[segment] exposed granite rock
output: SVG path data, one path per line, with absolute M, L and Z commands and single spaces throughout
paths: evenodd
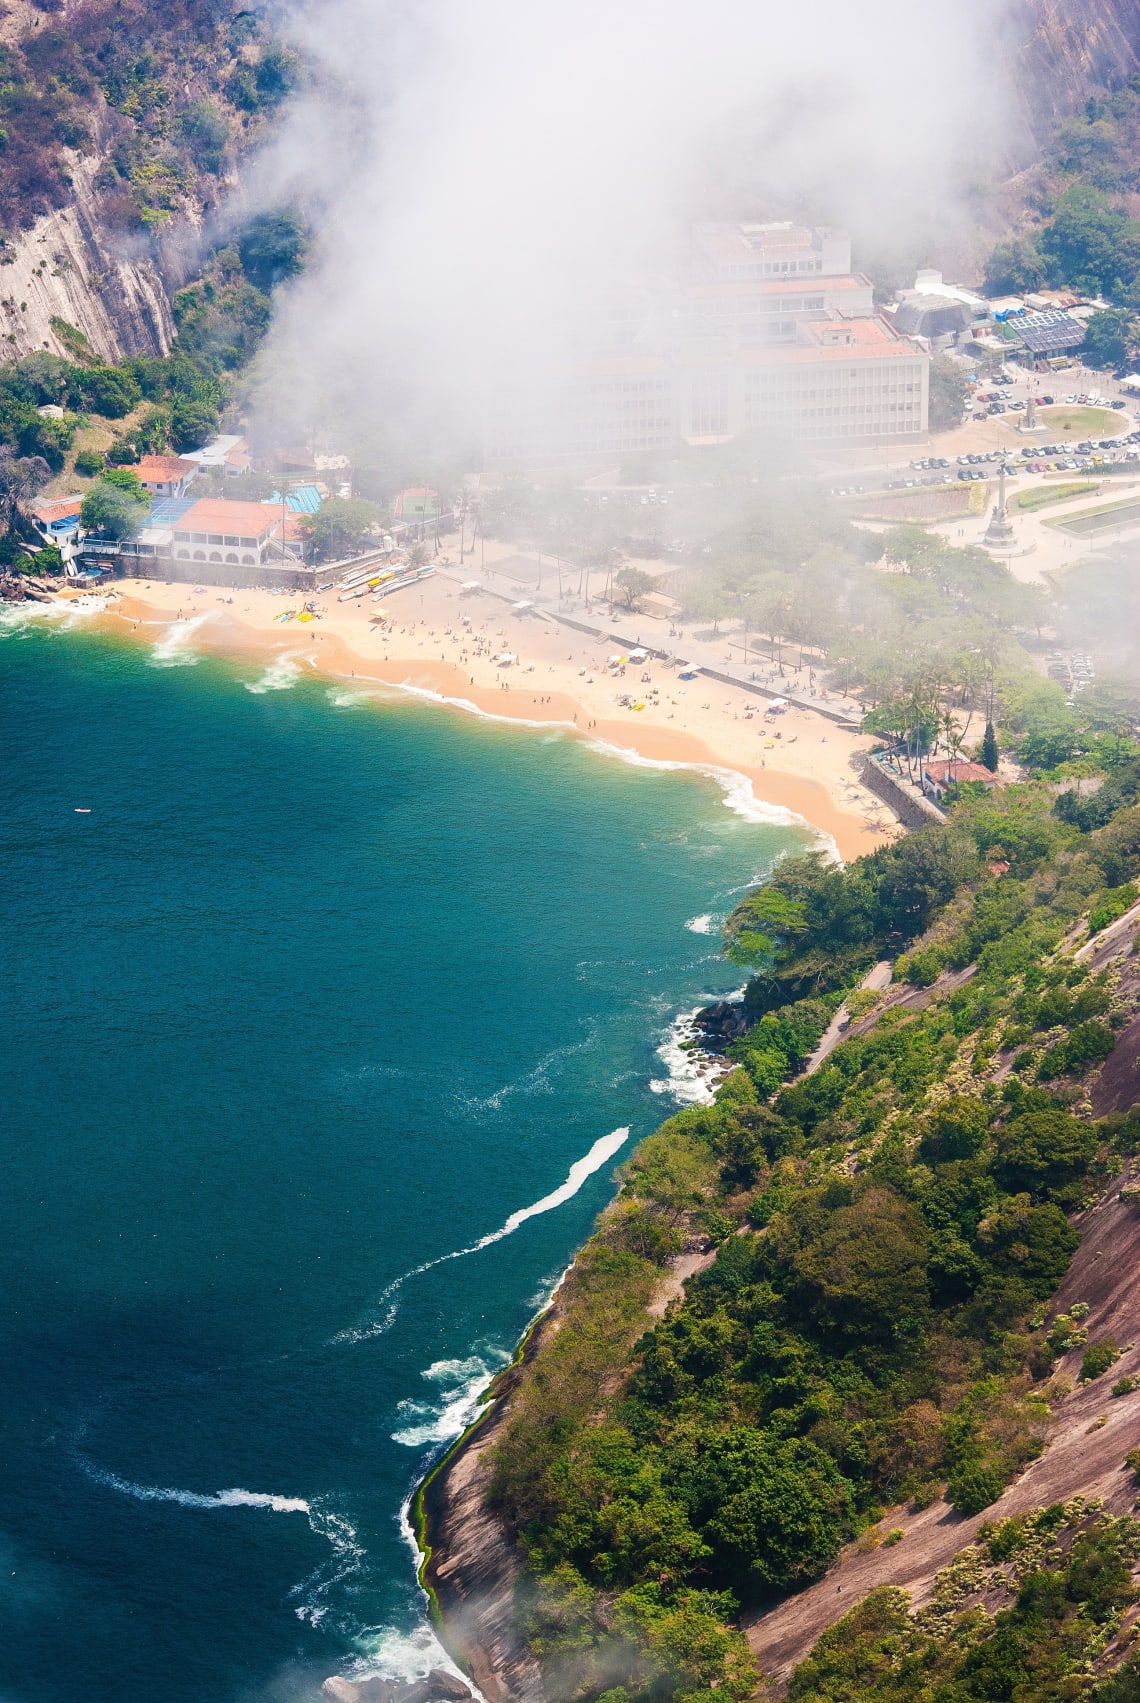
M 697 1012 L 693 1019 L 693 1026 L 701 1034 L 705 1044 L 710 1050 L 722 1051 L 728 1043 L 745 1032 L 748 1024 L 743 1005 L 738 1002 L 718 1001 Z
M 472 1696 L 470 1688 L 455 1675 L 438 1668 L 431 1670 L 424 1680 L 405 1682 L 376 1676 L 355 1682 L 342 1676 L 333 1676 L 324 1682 L 322 1693 L 329 1703 L 468 1703 Z
M 495 1397 L 478 1426 L 424 1488 L 423 1509 L 430 1555 L 425 1568 L 425 1581 L 434 1594 L 450 1645 L 489 1703 L 546 1703 L 541 1671 L 515 1619 L 515 1588 L 522 1568 L 514 1530 L 490 1504 L 493 1449 L 508 1418 L 509 1398 L 517 1383 L 518 1369 L 512 1366 L 496 1381 Z M 562 1324 L 557 1299 L 530 1335 L 523 1361 L 540 1351 Z

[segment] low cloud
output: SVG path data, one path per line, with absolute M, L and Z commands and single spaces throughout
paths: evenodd
M 914 248 L 952 230 L 968 215 L 967 193 L 981 160 L 996 142 L 1002 99 L 986 43 L 994 9 L 971 0 L 953 11 L 890 0 L 810 0 L 798 7 L 765 0 L 634 0 L 482 0 L 313 0 L 292 15 L 291 35 L 313 78 L 258 167 L 253 192 L 265 205 L 295 199 L 315 228 L 309 270 L 282 298 L 256 383 L 262 417 L 317 438 L 374 430 L 380 422 L 438 448 L 471 442 L 501 393 L 534 382 L 598 334 L 614 289 L 673 273 L 683 264 L 688 225 L 695 217 L 800 217 L 853 226 L 872 242 Z

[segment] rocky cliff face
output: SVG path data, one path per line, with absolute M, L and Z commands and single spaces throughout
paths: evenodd
M 1081 107 L 1092 92 L 1119 86 L 1140 70 L 1140 9 L 1135 0 L 1012 0 L 1010 53 L 1023 131 L 1016 146 L 1023 165 L 1039 155 L 1057 125 Z
M 0 335 L 5 359 L 17 359 L 41 348 L 72 359 L 83 347 L 66 328 L 79 332 L 95 356 L 109 362 L 133 354 L 160 355 L 168 352 L 173 334 L 170 287 L 145 239 L 132 240 L 107 229 L 91 187 L 99 162 L 90 159 L 73 162 L 74 199 L 70 204 L 39 219 L 9 245 L 0 274 Z
M 263 135 L 276 107 L 291 92 L 298 69 L 294 56 L 270 32 L 268 9 L 232 0 L 8 0 L 0 8 L 0 361 L 42 349 L 83 359 L 167 353 L 174 332 L 173 297 L 199 265 L 201 235 L 233 192 L 241 160 Z

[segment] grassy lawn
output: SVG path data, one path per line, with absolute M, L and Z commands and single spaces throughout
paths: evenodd
M 1098 489 L 1097 483 L 1083 482 L 1071 482 L 1052 486 L 1042 486 L 1020 492 L 1017 498 L 1017 505 L 1020 509 L 1030 511 L 1079 495 L 1084 495 L 1094 492 Z
M 1118 435 L 1128 423 L 1126 413 L 1106 408 L 1071 406 L 1056 406 L 1039 411 L 1038 417 L 1042 424 L 1066 437 L 1098 438 Z
M 970 500 L 976 490 L 986 491 L 985 485 L 962 485 L 891 493 L 869 493 L 852 504 L 849 511 L 853 519 L 885 521 L 893 525 L 905 523 L 933 524 L 962 517 L 973 512 Z

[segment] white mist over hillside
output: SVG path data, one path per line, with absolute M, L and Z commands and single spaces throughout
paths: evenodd
M 382 413 L 411 430 L 462 443 L 498 390 L 551 365 L 590 334 L 611 288 L 670 269 L 693 217 L 798 217 L 854 226 L 882 242 L 954 227 L 963 190 L 1002 104 L 993 84 L 992 8 L 970 0 L 953 10 L 892 0 L 809 0 L 797 7 L 766 0 L 626 0 L 482 0 L 311 0 L 292 16 L 292 35 L 315 80 L 261 166 L 256 193 L 265 204 L 295 199 L 314 224 L 310 269 L 282 301 L 259 377 L 262 411 L 313 435 Z

